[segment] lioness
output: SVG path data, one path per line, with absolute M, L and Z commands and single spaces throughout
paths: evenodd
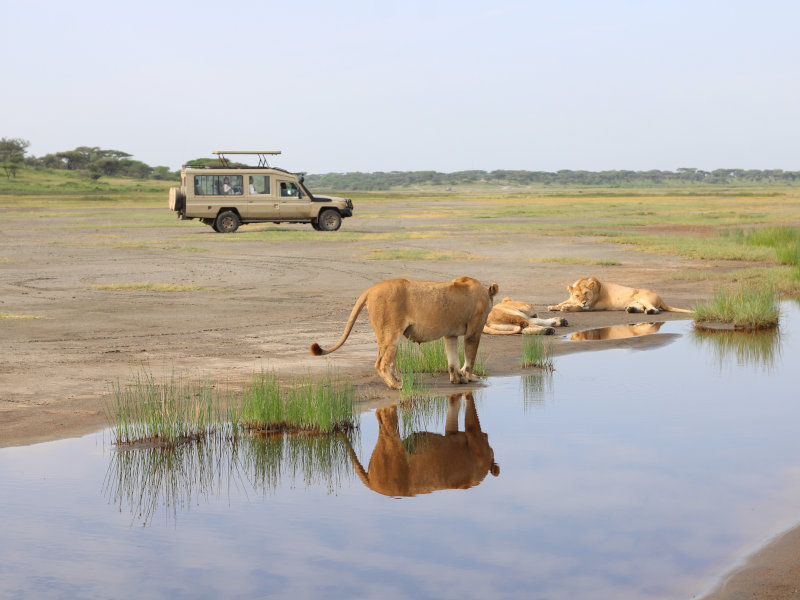
M 655 292 L 645 289 L 637 289 L 610 283 L 602 283 L 595 277 L 579 278 L 573 285 L 567 287 L 571 297 L 560 304 L 547 307 L 550 311 L 559 310 L 564 312 L 586 310 L 624 310 L 629 313 L 638 313 L 657 314 L 663 310 L 672 312 L 689 313 L 694 311 L 670 307 L 665 304 Z
M 404 440 L 399 435 L 397 405 L 377 409 L 376 416 L 379 423 L 378 439 L 369 462 L 368 470 L 364 469 L 349 443 L 347 449 L 356 472 L 365 486 L 378 493 L 389 496 L 412 496 L 444 489 L 466 489 L 479 484 L 490 472 L 494 477 L 499 475 L 500 467 L 495 463 L 493 449 L 489 446 L 487 434 L 482 432 L 472 394 L 466 394 L 465 432 L 459 431 L 458 422 L 461 400 L 461 394 L 450 396 L 444 435 L 431 432 L 414 432 Z
M 554 327 L 561 326 L 567 326 L 567 319 L 560 317 L 539 320 L 533 306 L 529 303 L 521 301 L 515 301 L 506 296 L 501 302 L 493 307 L 489 314 L 483 333 L 498 335 L 507 335 L 520 333 L 525 334 L 538 334 L 551 335 L 555 333 Z
M 368 307 L 369 317 L 378 343 L 378 356 L 375 367 L 380 377 L 391 389 L 401 389 L 400 375 L 396 365 L 397 346 L 402 335 L 417 343 L 432 341 L 443 337 L 448 361 L 450 383 L 466 383 L 470 381 L 481 334 L 492 305 L 492 299 L 499 289 L 496 282 L 487 287 L 471 277 L 459 277 L 450 282 L 413 281 L 401 279 L 383 281 L 367 289 L 356 301 L 342 336 L 334 346 L 324 350 L 315 342 L 311 347 L 311 353 L 316 356 L 329 354 L 344 344 L 364 306 Z M 458 369 L 457 337 L 464 335 L 465 359 L 463 367 Z

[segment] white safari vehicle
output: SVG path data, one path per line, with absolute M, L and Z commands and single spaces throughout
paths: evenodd
M 267 165 L 267 156 L 280 154 L 280 151 L 214 151 L 219 163 L 217 167 L 183 167 L 181 174 L 181 188 L 174 187 L 169 190 L 169 208 L 177 212 L 180 219 L 198 219 L 220 233 L 233 233 L 242 224 L 264 222 L 310 223 L 315 230 L 334 231 L 339 229 L 343 218 L 353 216 L 353 204 L 350 199 L 313 195 L 305 186 L 303 176 Z M 226 155 L 256 155 L 260 164 L 254 167 L 232 167 Z

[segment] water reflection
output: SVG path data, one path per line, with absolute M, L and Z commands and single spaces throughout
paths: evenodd
M 305 434 L 262 436 L 251 435 L 235 436 L 220 434 L 199 441 L 170 448 L 150 446 L 112 450 L 103 488 L 107 499 L 121 510 L 129 510 L 133 518 L 145 524 L 150 523 L 162 506 L 166 519 L 176 519 L 179 510 L 188 510 L 192 504 L 212 502 L 222 491 L 234 488 L 267 496 L 286 484 L 293 486 L 300 480 L 307 486 L 325 487 L 330 494 L 340 487 L 344 480 L 353 477 L 347 447 L 353 442 L 354 431 L 347 437 L 343 434 L 328 436 Z
M 526 409 L 543 406 L 548 395 L 551 395 L 553 390 L 553 376 L 551 371 L 542 371 L 542 372 L 525 375 L 520 378 L 522 391 L 523 405 Z
M 401 438 L 397 405 L 378 409 L 375 414 L 379 424 L 378 438 L 370 459 L 368 469 L 364 469 L 355 452 L 350 447 L 350 455 L 356 472 L 366 487 L 380 494 L 391 496 L 413 496 L 445 489 L 466 489 L 480 484 L 489 472 L 496 477 L 501 470 L 494 460 L 494 453 L 488 442 L 488 435 L 482 432 L 473 396 L 469 393 L 463 395 L 465 399 L 465 426 L 463 432 L 459 430 L 459 417 L 462 394 L 448 397 L 444 435 L 422 430 Z
M 580 341 L 610 340 L 644 336 L 657 333 L 665 322 L 643 322 L 641 323 L 617 325 L 608 327 L 585 330 L 572 333 L 568 338 L 569 340 Z
M 747 366 L 760 367 L 766 370 L 774 368 L 780 357 L 781 337 L 778 330 L 764 330 L 751 332 L 739 331 L 720 331 L 693 329 L 691 336 L 692 341 L 700 348 L 710 350 L 715 358 L 719 369 L 733 361 L 739 366 Z

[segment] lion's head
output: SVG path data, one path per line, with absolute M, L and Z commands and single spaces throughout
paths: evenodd
M 600 282 L 593 277 L 579 279 L 572 285 L 567 285 L 571 300 L 578 304 L 584 309 L 590 309 L 594 304 L 599 296 L 600 290 Z

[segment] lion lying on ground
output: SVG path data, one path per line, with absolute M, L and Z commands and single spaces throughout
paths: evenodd
M 550 311 L 559 310 L 564 312 L 586 310 L 624 310 L 629 313 L 638 313 L 657 314 L 663 310 L 671 312 L 690 313 L 694 311 L 670 307 L 665 304 L 655 292 L 645 289 L 637 289 L 610 283 L 602 283 L 595 277 L 579 278 L 573 285 L 567 287 L 571 297 L 560 304 L 547 307 Z
M 397 405 L 377 409 L 376 416 L 379 423 L 379 435 L 367 469 L 362 466 L 351 445 L 347 442 L 347 449 L 355 470 L 361 480 L 369 489 L 386 496 L 412 496 L 444 489 L 467 489 L 481 483 L 488 473 L 498 477 L 501 469 L 494 460 L 494 453 L 488 442 L 488 435 L 482 432 L 472 394 L 466 394 L 466 407 L 464 431 L 459 431 L 458 421 L 462 395 L 450 396 L 444 435 L 425 431 L 412 433 L 403 440 L 399 433 Z
M 486 287 L 476 280 L 468 277 L 459 277 L 450 282 L 433 282 L 396 279 L 381 282 L 367 289 L 356 301 L 342 336 L 334 346 L 324 350 L 315 342 L 311 347 L 311 353 L 316 356 L 325 355 L 337 350 L 347 339 L 362 309 L 366 306 L 378 345 L 378 356 L 375 367 L 382 380 L 391 388 L 401 389 L 400 375 L 396 365 L 397 347 L 401 336 L 418 343 L 436 340 L 443 337 L 451 383 L 468 383 L 472 377 L 472 370 L 484 325 L 492 306 L 492 299 L 499 289 L 496 283 Z M 464 335 L 465 363 L 459 371 L 457 337 Z
M 555 333 L 554 327 L 561 326 L 567 326 L 567 320 L 561 317 L 546 319 L 538 319 L 533 307 L 529 302 L 515 301 L 510 298 L 506 297 L 490 311 L 483 333 L 497 335 L 507 335 L 520 333 L 525 334 L 538 334 L 551 335 Z

